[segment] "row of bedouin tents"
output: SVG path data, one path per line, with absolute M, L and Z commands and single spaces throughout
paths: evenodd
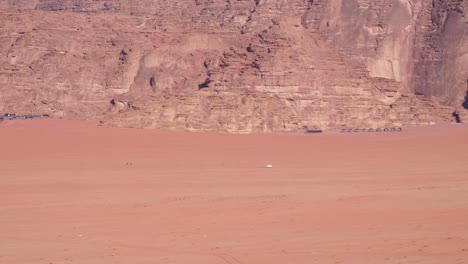
M 343 128 L 341 131 L 341 133 L 349 133 L 368 132 L 400 132 L 404 130 L 400 127 L 397 128 L 375 128 L 377 129 L 371 128 L 367 129 L 365 128 L 361 129 L 357 128 Z M 323 133 L 323 130 L 306 130 L 305 133 L 308 134 L 314 134 Z
M 373 129 L 375 128 L 364 129 L 366 128 L 361 129 L 343 128 L 341 131 L 341 133 L 349 133 L 368 132 L 400 132 L 404 130 L 400 127 L 396 128 L 379 128 Z
M 26 119 L 33 119 L 42 118 L 46 118 L 51 117 L 47 114 L 33 114 L 19 115 L 8 113 L 6 113 L 2 116 L 0 116 L 0 122 L 5 120 Z

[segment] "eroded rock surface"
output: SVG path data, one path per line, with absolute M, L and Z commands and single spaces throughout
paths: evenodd
M 360 127 L 415 125 L 438 120 L 453 120 L 452 113 L 457 110 L 463 120 L 466 116 L 465 101 L 468 76 L 467 2 L 460 0 L 381 0 L 377 1 L 363 0 L 248 0 L 240 1 L 218 0 L 142 1 L 40 0 L 0 0 L 0 112 L 39 112 L 67 118 L 100 120 L 107 124 L 130 127 L 145 127 L 241 132 L 301 131 L 305 128 Z

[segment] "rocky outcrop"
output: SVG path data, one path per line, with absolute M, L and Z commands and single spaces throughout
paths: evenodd
M 437 120 L 453 120 L 453 112 L 457 111 L 463 119 L 465 111 L 462 106 L 467 88 L 467 65 L 466 2 L 458 0 L 447 1 L 359 0 L 342 1 L 306 0 L 253 0 L 235 1 L 223 0 L 169 1 L 147 0 L 138 1 L 44 0 L 0 0 L 0 112 L 42 112 L 61 117 L 100 120 L 104 123 L 117 126 L 166 128 L 240 132 L 301 131 L 306 128 L 358 127 L 415 125 Z

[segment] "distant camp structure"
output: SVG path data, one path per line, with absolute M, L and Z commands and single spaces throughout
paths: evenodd
M 313 129 L 309 129 L 304 132 L 307 134 L 318 134 L 323 133 L 323 130 Z
M 51 117 L 47 114 L 35 114 L 19 115 L 11 113 L 6 113 L 2 116 L 0 116 L 0 122 L 7 120 L 15 120 L 20 119 L 18 120 L 33 119 L 38 119 L 47 118 Z

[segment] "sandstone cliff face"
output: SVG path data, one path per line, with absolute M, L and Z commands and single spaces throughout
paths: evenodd
M 244 132 L 300 131 L 306 128 L 319 128 L 421 124 L 436 120 L 450 120 L 455 109 L 463 117 L 466 113 L 462 106 L 467 88 L 468 68 L 468 45 L 466 29 L 467 4 L 463 1 L 343 0 L 249 0 L 239 1 L 219 0 L 143 1 L 39 0 L 0 0 L 0 112 L 44 112 L 69 118 L 101 120 L 105 123 L 118 126 L 147 127 Z
M 411 84 L 416 92 L 430 96 L 435 96 L 439 98 L 443 104 L 455 106 L 460 106 L 463 102 L 465 94 L 468 90 L 468 29 L 467 25 L 468 21 L 467 15 L 468 7 L 468 2 L 461 0 L 451 1 L 435 0 L 430 3 L 422 3 L 418 6 L 421 10 L 418 15 L 418 19 L 420 22 L 415 29 L 415 49 L 414 58 L 415 62 L 414 69 L 414 77 Z

